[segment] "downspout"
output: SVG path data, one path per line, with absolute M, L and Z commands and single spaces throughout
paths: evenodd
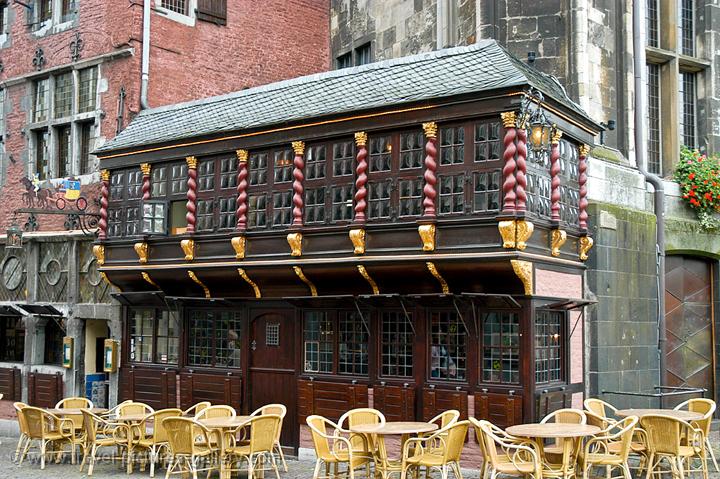
M 645 16 L 644 1 L 633 0 L 633 39 L 635 106 L 635 148 L 637 167 L 647 182 L 654 187 L 654 212 L 656 216 L 656 263 L 657 311 L 659 386 L 664 385 L 666 334 L 664 293 L 665 289 L 665 237 L 664 233 L 665 221 L 664 215 L 665 199 L 664 187 L 662 179 L 647 171 L 645 116 L 646 108 L 646 63 L 644 22 Z
M 141 88 L 140 95 L 140 106 L 143 110 L 149 108 L 148 101 L 149 70 L 150 50 L 150 29 L 151 7 L 151 0 L 143 0 L 143 23 L 142 46 Z

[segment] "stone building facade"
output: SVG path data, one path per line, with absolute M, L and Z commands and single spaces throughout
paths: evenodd
M 533 64 L 540 71 L 557 77 L 572 98 L 595 120 L 608 127 L 596 140 L 589 164 L 590 227 L 596 243 L 587 266 L 587 285 L 599 304 L 587 308 L 586 354 L 588 394 L 596 395 L 606 391 L 651 391 L 657 384 L 703 386 L 715 384 L 712 325 L 717 322 L 717 275 L 720 250 L 716 234 L 701 229 L 693 213 L 682 202 L 677 184 L 670 181 L 683 144 L 708 152 L 720 152 L 720 85 L 717 81 L 720 57 L 713 49 L 720 34 L 720 9 L 715 2 L 704 0 L 649 0 L 643 7 L 647 71 L 643 73 L 648 110 L 637 115 L 646 121 L 648 170 L 664 178 L 665 196 L 665 246 L 661 254 L 666 256 L 665 310 L 658 314 L 656 220 L 652 189 L 636 166 L 632 2 L 559 1 L 480 0 L 332 0 L 330 18 L 331 51 L 336 68 L 494 38 L 517 57 Z M 658 325 L 660 313 L 666 317 L 665 371 L 659 372 Z M 607 394 L 608 400 L 619 403 L 631 401 L 626 397 Z M 370 55 L 350 55 L 359 49 L 370 51 Z M 645 404 L 649 398 L 634 399 Z
M 44 405 L 63 395 L 85 395 L 85 375 L 95 372 L 96 338 L 120 338 L 120 305 L 111 299 L 109 285 L 100 279 L 96 261 L 91 252 L 91 238 L 77 229 L 79 220 L 97 221 L 95 217 L 71 218 L 63 213 L 81 210 L 95 214 L 98 210 L 100 165 L 92 152 L 121 131 L 142 109 L 142 69 L 145 5 L 150 13 L 147 106 L 152 107 L 214 95 L 328 69 L 328 4 L 323 0 L 273 0 L 269 2 L 189 0 L 132 0 L 125 2 L 94 0 L 34 0 L 0 3 L 0 205 L 0 227 L 3 232 L 13 223 L 25 230 L 22 249 L 8 249 L 2 254 L 0 296 L 0 333 L 4 355 L 0 360 L 0 391 L 6 398 Z M 57 353 L 65 336 L 74 338 L 73 367 L 62 369 Z M 117 378 L 111 377 L 110 402 L 115 400 Z M 81 201 L 72 196 L 79 186 Z

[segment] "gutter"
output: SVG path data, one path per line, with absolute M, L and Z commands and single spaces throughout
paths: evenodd
M 645 15 L 645 3 L 636 0 L 633 4 L 633 40 L 635 107 L 635 144 L 636 161 L 639 171 L 654 188 L 654 212 L 656 216 L 656 283 L 657 293 L 658 363 L 659 371 L 658 386 L 664 386 L 665 358 L 665 349 L 667 341 L 665 317 L 665 302 L 664 298 L 665 284 L 665 237 L 664 233 L 665 223 L 664 211 L 665 207 L 665 195 L 663 181 L 658 176 L 647 171 L 645 116 L 646 106 L 646 64 L 644 23 Z
M 151 0 L 143 0 L 143 22 L 142 45 L 141 89 L 140 94 L 140 107 L 142 110 L 149 109 L 148 100 L 149 72 L 150 48 L 150 29 L 151 7 Z

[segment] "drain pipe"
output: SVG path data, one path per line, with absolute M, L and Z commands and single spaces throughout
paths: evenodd
M 151 0 L 143 0 L 143 22 L 142 45 L 141 87 L 140 96 L 140 108 L 144 110 L 149 108 L 148 101 L 149 70 L 150 50 L 150 29 L 151 7 Z
M 663 181 L 658 176 L 647 171 L 645 116 L 646 108 L 646 65 L 644 24 L 645 14 L 645 2 L 637 0 L 633 2 L 633 36 L 635 108 L 635 150 L 638 169 L 648 183 L 654 187 L 654 212 L 656 216 L 656 265 L 657 311 L 659 386 L 664 386 L 666 333 L 664 292 L 665 288 L 665 237 L 664 233 L 665 221 L 664 215 L 665 197 Z

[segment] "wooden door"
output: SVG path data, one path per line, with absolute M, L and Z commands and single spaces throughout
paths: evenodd
M 712 343 L 713 339 L 712 316 L 712 270 L 711 263 L 703 258 L 671 255 L 666 258 L 665 316 L 667 339 L 666 349 L 665 384 L 671 386 L 703 387 L 709 390 L 708 397 L 714 396 L 713 352 Z
M 251 323 L 248 398 L 251 411 L 265 404 L 280 403 L 287 407 L 287 415 L 284 420 L 281 441 L 283 446 L 298 447 L 299 440 L 297 415 L 295 361 L 295 327 L 292 311 L 283 312 L 257 313 L 252 316 Z

